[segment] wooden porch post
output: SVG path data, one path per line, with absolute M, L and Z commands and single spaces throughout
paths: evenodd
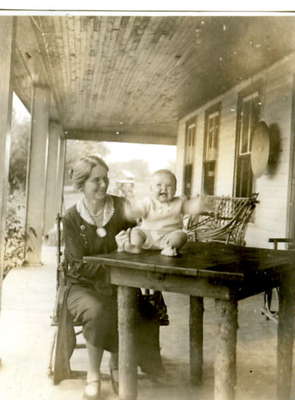
M 48 136 L 49 114 L 49 92 L 48 88 L 40 86 L 34 86 L 33 96 L 31 134 L 29 160 L 28 180 L 27 191 L 26 224 L 26 235 L 25 258 L 26 262 L 32 265 L 41 264 L 41 256 L 42 236 L 44 232 L 45 198 L 47 158 Z
M 47 171 L 46 182 L 45 209 L 45 220 L 44 231 L 45 235 L 54 225 L 58 206 L 57 180 L 58 166 L 58 151 L 59 141 L 60 125 L 54 121 L 50 121 L 49 126 L 48 149 Z
M 10 153 L 10 133 L 11 119 L 12 99 L 11 76 L 12 63 L 15 29 L 15 17 L 1 17 L 0 32 L 0 51 L 1 55 L 0 62 L 0 111 L 0 166 L 0 302 L 1 300 L 2 284 L 4 265 L 4 235 L 6 224 L 6 213 L 8 186 L 9 159 Z
M 57 175 L 57 206 L 56 213 L 62 213 L 63 211 L 63 197 L 64 177 L 65 167 L 66 145 L 66 140 L 61 136 L 60 135 L 59 140 L 58 156 Z
M 277 349 L 277 400 L 291 400 L 291 394 L 292 374 L 293 356 L 294 331 L 295 303 L 295 282 L 294 271 L 286 272 L 281 274 L 281 283 L 279 291 L 279 319 L 278 326 Z

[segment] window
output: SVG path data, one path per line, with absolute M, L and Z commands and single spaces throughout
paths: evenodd
M 259 88 L 251 88 L 239 95 L 238 110 L 237 138 L 236 155 L 236 168 L 235 191 L 236 197 L 248 197 L 254 191 L 253 186 L 253 174 L 251 168 L 251 143 L 254 130 L 256 125 L 260 118 L 261 98 L 261 94 Z
M 191 196 L 192 190 L 193 166 L 194 152 L 195 146 L 196 124 L 196 118 L 187 122 L 186 126 L 185 135 L 185 148 L 184 171 L 184 193 L 187 197 Z
M 218 153 L 218 141 L 220 125 L 220 108 L 221 106 L 219 102 L 218 104 L 212 107 L 206 111 L 205 118 L 205 132 L 204 141 L 203 176 L 203 190 L 205 194 L 209 195 L 213 195 L 215 190 L 216 164 L 217 157 Z

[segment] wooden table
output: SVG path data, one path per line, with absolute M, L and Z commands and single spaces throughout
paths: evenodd
M 146 251 L 139 255 L 133 255 L 117 252 L 85 258 L 109 266 L 111 283 L 118 285 L 119 318 L 119 399 L 124 400 L 135 400 L 137 396 L 137 372 L 134 350 L 134 335 L 136 288 L 148 288 L 171 292 L 177 292 L 190 295 L 190 367 L 192 384 L 202 385 L 203 346 L 203 297 L 215 298 L 218 328 L 214 369 L 214 400 L 233 400 L 235 396 L 236 374 L 236 350 L 238 319 L 238 301 L 254 295 L 276 286 L 280 286 L 280 307 L 278 329 L 277 356 L 277 399 L 282 400 L 289 400 L 291 388 L 295 290 L 294 251 L 274 250 L 225 245 L 218 243 L 188 243 L 178 257 L 166 257 L 155 251 Z

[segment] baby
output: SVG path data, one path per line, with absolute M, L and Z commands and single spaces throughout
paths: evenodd
M 118 251 L 124 251 L 136 254 L 141 252 L 141 249 L 161 249 L 161 254 L 168 256 L 175 256 L 180 248 L 187 242 L 187 236 L 182 228 L 184 214 L 198 214 L 201 210 L 203 203 L 200 197 L 188 200 L 179 197 L 175 197 L 176 189 L 176 177 L 171 171 L 163 169 L 157 171 L 152 175 L 150 189 L 150 198 L 144 200 L 141 204 L 135 200 L 127 202 L 125 211 L 128 219 L 136 219 L 140 218 L 141 222 L 135 227 L 130 230 L 121 232 L 116 236 L 116 240 L 118 247 Z

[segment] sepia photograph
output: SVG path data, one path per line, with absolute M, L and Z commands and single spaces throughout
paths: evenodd
M 0 366 L 0 399 L 8 400 L 294 400 L 295 232 L 295 14 L 287 10 L 258 11 L 198 10 L 169 8 L 140 10 L 135 7 L 99 10 L 86 4 L 81 9 L 0 9 Z

